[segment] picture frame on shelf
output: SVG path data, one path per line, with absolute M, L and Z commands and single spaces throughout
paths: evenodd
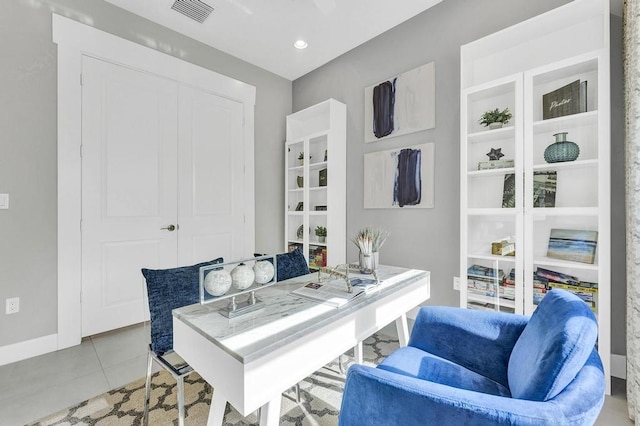
M 557 183 L 557 171 L 541 171 L 539 172 L 534 172 L 533 181 L 533 207 L 538 207 L 551 208 L 555 207 L 555 203 Z M 515 174 L 511 173 L 505 175 L 503 187 L 503 193 L 502 208 L 514 208 L 516 196 Z
M 590 264 L 595 262 L 598 233 L 597 231 L 564 229 L 551 229 L 550 234 L 547 253 L 547 257 L 552 258 Z

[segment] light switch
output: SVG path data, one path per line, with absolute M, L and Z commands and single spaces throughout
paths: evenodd
M 9 194 L 5 194 L 7 193 L 3 194 L 0 194 L 0 209 L 8 209 L 9 207 Z

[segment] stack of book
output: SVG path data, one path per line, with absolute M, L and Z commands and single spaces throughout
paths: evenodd
M 548 290 L 548 279 L 544 278 L 545 277 L 538 276 L 536 272 L 534 272 L 533 277 L 533 303 L 537 306 L 546 294 Z
M 493 160 L 478 162 L 478 170 L 485 170 L 505 168 L 513 168 L 515 163 L 513 159 L 502 159 L 500 160 Z
M 469 293 L 483 296 L 496 297 L 496 293 L 499 297 L 508 298 L 509 294 L 505 294 L 504 281 L 504 273 L 502 270 L 498 270 L 480 265 L 473 265 L 467 269 L 467 288 Z
M 309 255 L 309 263 L 311 268 L 318 268 L 327 266 L 327 251 L 326 247 L 318 246 L 310 246 Z
M 547 285 L 549 289 L 560 288 L 568 291 L 578 296 L 597 314 L 597 304 L 598 284 L 584 281 L 580 281 L 577 277 L 538 267 L 536 273 L 536 275 L 547 280 Z

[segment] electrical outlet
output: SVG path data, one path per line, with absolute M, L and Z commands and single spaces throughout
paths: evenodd
M 16 297 L 14 298 L 10 298 L 6 299 L 6 314 L 11 314 L 18 313 L 19 311 L 19 299 L 20 298 Z
M 454 290 L 460 290 L 460 278 L 454 276 L 453 279 L 453 286 Z

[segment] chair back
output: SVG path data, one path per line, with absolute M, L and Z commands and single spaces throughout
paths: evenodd
M 508 384 L 513 398 L 537 401 L 546 401 L 553 398 L 561 392 L 571 383 L 590 357 L 596 344 L 598 328 L 594 313 L 579 297 L 565 290 L 553 289 L 543 299 L 531 317 L 517 341 L 510 356 L 508 366 Z

